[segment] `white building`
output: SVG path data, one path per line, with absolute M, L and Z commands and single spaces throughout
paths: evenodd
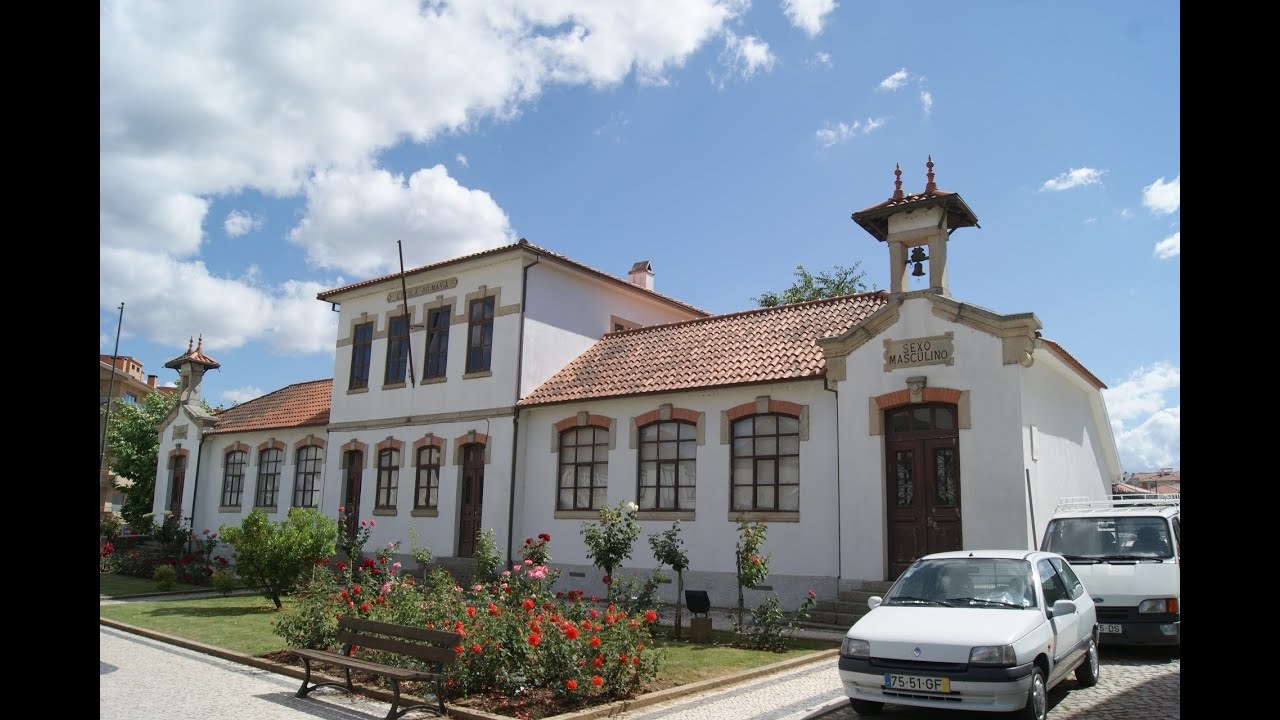
M 641 260 L 625 281 L 524 242 L 324 292 L 318 298 L 341 310 L 333 379 L 295 384 L 211 417 L 197 410 L 200 374 L 216 364 L 197 348 L 167 364 L 182 372 L 184 404 L 163 423 L 156 509 L 179 508 L 197 530 L 237 521 L 257 504 L 281 520 L 291 504 L 314 505 L 334 517 L 341 506 L 377 523 L 370 544 L 408 540 L 409 529 L 439 558 L 470 558 L 477 530 L 491 529 L 510 560 L 524 539 L 547 531 L 563 587 L 602 591 L 578 532 L 604 505 L 636 501 L 643 530 L 625 570 L 642 573 L 656 564 L 645 538 L 679 521 L 691 561 L 685 587 L 708 589 L 715 606 L 735 604 L 734 555 L 739 517 L 768 523 L 765 551 L 773 553 L 769 586 L 748 596 L 751 604 L 771 590 L 793 607 L 809 588 L 828 598 L 862 580 L 892 579 L 916 556 L 953 548 L 1032 547 L 1061 495 L 1105 496 L 1122 474 L 1098 379 L 1056 343 L 1043 337 L 1033 313 L 1005 315 L 958 301 L 948 291 L 946 255 L 952 231 L 978 225 L 961 196 L 935 188 L 931 163 L 924 193 L 903 194 L 900 176 L 890 200 L 854 214 L 852 219 L 888 248 L 891 290 L 714 316 L 653 291 L 653 268 Z M 906 279 L 928 264 L 929 289 L 908 292 Z

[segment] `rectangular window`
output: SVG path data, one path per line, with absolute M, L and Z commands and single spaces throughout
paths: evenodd
M 379 453 L 378 462 L 378 476 L 376 488 L 375 507 L 379 509 L 395 509 L 397 502 L 398 481 L 399 451 L 394 449 L 384 449 Z
M 225 507 L 236 507 L 240 505 L 243 488 L 244 468 L 247 461 L 247 453 L 243 451 L 233 451 L 226 454 L 224 460 L 224 475 L 221 498 L 221 505 Z
M 176 455 L 172 457 L 172 464 L 168 495 L 167 499 L 166 506 L 172 508 L 176 505 L 180 506 L 183 487 L 185 479 L 186 455 Z
M 130 404 L 137 405 L 138 401 L 137 395 L 131 392 L 126 392 L 124 396 L 125 400 Z
M 695 510 L 696 424 L 678 421 L 662 421 L 643 426 L 639 430 L 639 462 L 637 504 L 641 510 Z
M 276 507 L 283 452 L 278 449 L 270 448 L 260 452 L 258 464 L 257 489 L 255 496 L 255 506 L 264 507 Z
M 468 319 L 468 347 L 466 373 L 490 370 L 494 314 L 494 297 L 488 297 L 472 301 L 470 305 Z
M 370 322 L 356 326 L 353 333 L 353 338 L 349 389 L 368 388 L 371 352 L 374 324 Z
M 384 384 L 403 384 L 406 380 L 406 372 L 408 352 L 407 318 L 403 316 L 396 316 L 389 319 Z
M 766 511 L 795 512 L 799 510 L 799 418 L 777 414 L 766 414 L 744 418 L 734 422 L 732 428 L 731 511 Z
M 606 428 L 588 426 L 569 429 L 561 433 L 557 503 L 557 510 L 592 510 L 604 507 L 607 503 L 608 464 L 607 460 L 609 432 Z
M 437 509 L 438 498 L 440 449 L 433 446 L 426 446 L 419 449 L 417 455 L 417 475 L 415 485 L 414 509 Z
M 428 314 L 425 371 L 424 378 L 445 378 L 448 349 L 449 330 L 451 315 L 451 306 L 441 308 L 431 309 Z
M 316 507 L 316 502 L 323 466 L 323 456 L 321 448 L 314 446 L 308 446 L 299 449 L 297 453 L 296 470 L 293 498 L 293 505 L 299 507 Z

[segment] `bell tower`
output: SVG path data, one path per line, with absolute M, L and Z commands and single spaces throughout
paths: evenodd
M 220 368 L 220 364 L 202 352 L 202 334 L 198 343 L 193 348 L 193 343 L 190 337 L 186 353 L 166 363 L 165 367 L 177 370 L 180 376 L 179 397 L 179 404 L 199 407 L 201 399 L 200 387 L 203 376 L 207 370 Z
M 895 165 L 895 190 L 889 200 L 852 214 L 852 219 L 872 236 L 888 245 L 890 266 L 890 293 L 900 294 L 909 290 L 909 276 L 924 277 L 924 265 L 928 264 L 929 292 L 949 296 L 947 269 L 947 242 L 952 232 L 961 227 L 980 227 L 976 216 L 957 193 L 939 190 L 935 181 L 931 154 L 926 164 L 927 180 L 924 191 L 918 194 L 907 194 L 902 191 L 901 166 Z

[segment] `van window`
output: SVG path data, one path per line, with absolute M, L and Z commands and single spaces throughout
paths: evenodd
M 1160 516 L 1109 517 L 1081 517 L 1059 518 L 1050 521 L 1041 549 L 1057 553 L 1069 560 L 1096 559 L 1110 559 L 1173 558 L 1173 550 L 1168 523 Z

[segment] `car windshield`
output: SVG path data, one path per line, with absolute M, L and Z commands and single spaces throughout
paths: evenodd
M 1030 563 L 1024 560 L 1000 558 L 941 558 L 919 560 L 906 569 L 890 589 L 882 604 L 900 606 L 921 605 L 978 608 L 1004 607 L 1017 609 L 1037 606 Z
M 1109 517 L 1079 517 L 1054 519 L 1049 523 L 1042 549 L 1062 555 L 1070 562 L 1091 561 L 1166 559 L 1173 557 L 1168 525 L 1163 518 L 1156 516 Z

